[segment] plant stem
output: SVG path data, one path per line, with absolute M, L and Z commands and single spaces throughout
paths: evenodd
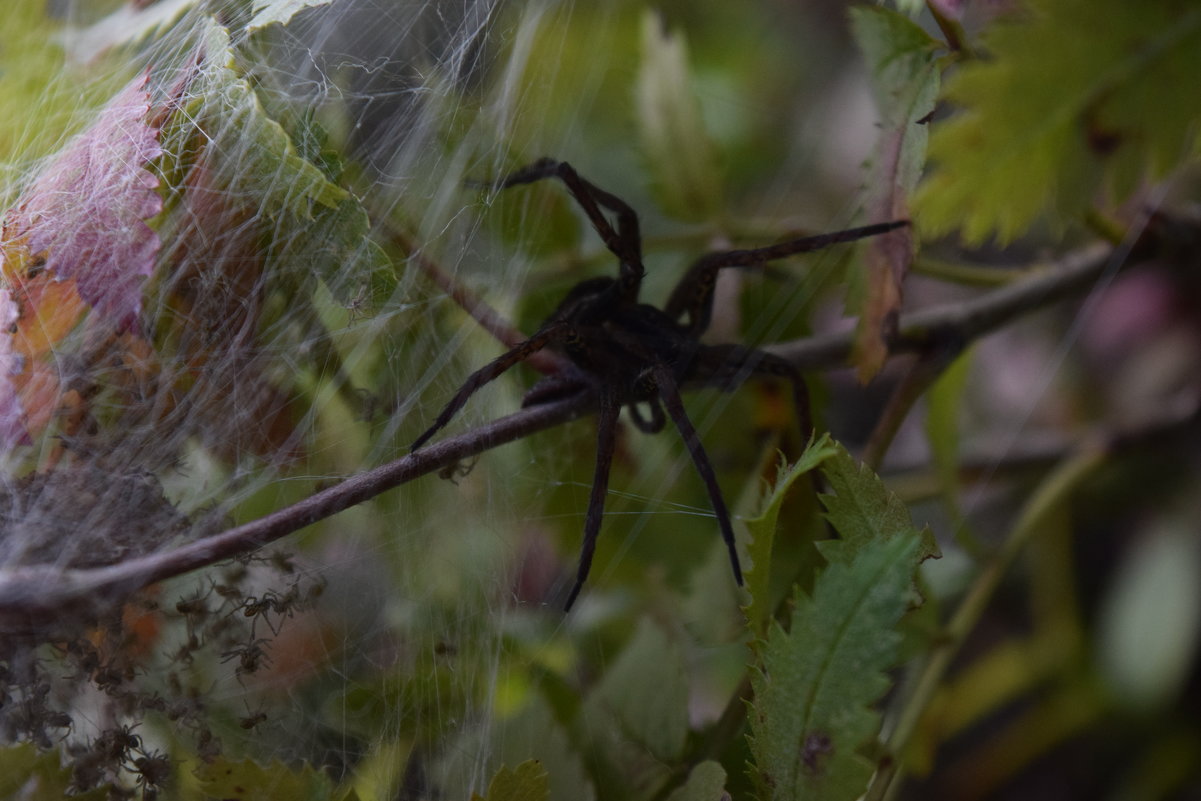
M 0 632 L 11 633 L 42 628 L 63 618 L 80 617 L 89 619 L 118 605 L 144 586 L 249 552 L 421 476 L 432 473 L 490 449 L 581 416 L 591 410 L 594 399 L 584 394 L 532 407 L 430 445 L 381 466 L 349 478 L 262 518 L 175 548 L 104 567 L 66 570 L 57 567 L 33 566 L 0 570 Z
M 33 629 L 73 616 L 91 616 L 118 604 L 143 587 L 251 551 L 399 485 L 482 452 L 587 413 L 595 405 L 592 396 L 578 396 L 566 400 L 535 406 L 440 442 L 365 473 L 353 476 L 300 502 L 259 519 L 176 548 L 100 568 L 65 570 L 56 567 L 34 566 L 0 570 L 0 633 Z M 1117 251 L 1102 243 L 1071 254 L 1047 272 L 992 292 L 968 303 L 947 305 L 903 316 L 889 353 L 926 351 L 933 347 L 966 343 L 1028 313 L 1088 288 L 1106 270 L 1116 268 Z M 841 366 L 851 352 L 853 333 L 819 336 L 765 348 L 788 359 L 801 370 Z M 477 319 L 502 341 L 522 335 L 429 260 L 414 251 L 400 233 L 394 231 L 394 243 L 409 254 L 414 264 L 440 283 Z
M 888 749 L 894 758 L 877 772 L 866 796 L 869 801 L 879 801 L 890 796 L 902 768 L 903 752 L 940 684 L 952 660 L 967 637 L 975 627 L 1012 562 L 1037 531 L 1047 515 L 1060 506 L 1108 455 L 1108 446 L 1093 441 L 1084 443 L 1077 452 L 1067 458 L 1051 473 L 1025 505 L 1007 540 L 978 575 L 929 656 L 903 707 L 896 724 L 888 739 Z
M 895 338 L 889 343 L 890 355 L 925 350 L 940 343 L 955 342 L 962 346 L 1004 326 L 1016 318 L 1043 308 L 1088 289 L 1107 271 L 1116 270 L 1128 253 L 1100 243 L 1076 251 L 1048 268 L 1024 280 L 1015 282 L 969 301 L 952 303 L 902 315 Z M 843 365 L 851 354 L 854 332 L 841 332 L 836 334 L 819 335 L 791 342 L 765 346 L 764 350 L 786 358 L 801 371 Z

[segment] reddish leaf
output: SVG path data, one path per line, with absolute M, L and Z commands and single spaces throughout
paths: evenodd
M 882 8 L 857 6 L 852 15 L 856 37 L 866 58 L 881 117 L 881 138 L 869 175 L 868 218 L 873 221 L 909 219 L 908 199 L 925 165 L 926 127 L 923 121 L 933 108 L 939 84 L 939 72 L 935 57 L 941 45 L 905 16 Z M 909 227 L 875 238 L 866 246 L 867 294 L 863 302 L 853 358 L 860 380 L 866 382 L 878 372 L 888 355 L 888 341 L 894 334 L 902 298 L 902 282 L 913 260 L 913 238 Z
M 27 443 L 29 436 L 23 424 L 23 412 L 13 377 L 20 370 L 21 360 L 13 347 L 13 339 L 10 330 L 19 317 L 19 308 L 6 289 L 0 288 L 0 340 L 0 445 L 7 447 Z
M 160 244 L 157 234 L 143 221 L 159 213 L 163 201 L 157 193 L 158 178 L 145 169 L 147 164 L 161 155 L 157 130 L 144 122 L 150 107 L 145 75 L 128 85 L 100 114 L 93 126 L 79 136 L 45 168 L 6 219 L 6 236 L 25 237 L 32 254 L 44 254 L 46 270 L 58 279 L 74 279 L 84 300 L 123 329 L 130 327 L 140 309 L 142 280 L 151 273 Z

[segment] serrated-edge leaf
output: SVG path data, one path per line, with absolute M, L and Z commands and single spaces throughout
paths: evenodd
M 916 217 L 926 233 L 937 236 L 957 229 L 965 243 L 978 244 L 994 237 L 1001 245 L 1026 232 L 1037 221 L 1057 231 L 1100 199 L 1097 190 L 1107 178 L 1118 192 L 1109 200 L 1118 205 L 1135 186 L 1134 173 L 1157 178 L 1185 158 L 1196 157 L 1198 104 L 1192 94 L 1179 91 L 1201 67 L 1201 9 L 1185 9 L 1168 0 L 1131 4 L 1118 0 L 1026 0 L 1024 13 L 997 22 L 984 34 L 983 43 L 991 58 L 968 63 L 947 83 L 945 97 L 961 108 L 955 116 L 935 128 L 930 143 L 931 159 L 938 165 L 915 198 Z
M 823 461 L 837 454 L 840 450 L 828 434 L 823 434 L 811 443 L 792 466 L 782 463 L 774 485 L 761 501 L 758 514 L 754 517 L 745 519 L 744 523 L 751 536 L 747 549 L 749 561 L 746 577 L 746 587 L 751 599 L 745 610 L 753 631 L 761 634 L 771 616 L 773 603 L 770 596 L 771 559 L 780 509 L 791 487 L 799 478 L 820 466 Z
M 699 106 L 692 89 L 686 45 L 682 34 L 667 31 L 663 20 L 657 12 L 649 10 L 643 14 L 641 62 L 635 86 L 640 141 L 648 170 L 653 177 L 652 188 L 662 211 L 680 219 L 693 221 L 709 219 L 720 207 L 721 185 L 715 150 L 706 132 Z
M 195 86 L 195 91 L 203 99 L 195 114 L 210 138 L 206 150 L 216 162 L 212 166 L 225 182 L 235 185 L 236 193 L 255 203 L 259 212 L 271 215 L 286 212 L 300 220 L 311 219 L 310 204 L 314 202 L 333 209 L 349 196 L 346 190 L 329 181 L 319 167 L 300 156 L 285 129 L 265 112 L 249 82 L 238 73 L 228 34 L 220 25 L 210 22 L 204 33 L 204 51 L 207 64 Z
M 371 220 L 362 204 L 351 195 L 333 208 L 314 208 L 312 222 L 282 242 L 280 247 L 271 253 L 273 260 L 288 265 L 289 272 L 296 275 L 312 275 L 323 279 L 335 299 L 344 306 L 363 300 L 372 309 L 390 299 L 398 280 L 395 266 L 373 236 Z
M 837 452 L 823 462 L 822 471 L 832 492 L 825 493 L 820 497 L 827 510 L 827 518 L 840 535 L 840 539 L 817 543 L 822 555 L 831 562 L 847 562 L 861 550 L 874 542 L 890 540 L 898 536 L 911 533 L 919 536 L 921 547 L 917 555 L 918 560 L 939 556 L 939 549 L 929 529 L 918 530 L 914 525 L 907 507 L 890 491 L 870 468 L 856 462 L 842 445 L 837 445 Z
M 334 0 L 258 0 L 253 7 L 253 16 L 246 29 L 249 34 L 275 23 L 285 25 L 298 13 L 308 8 L 329 4 Z
M 903 534 L 888 541 L 870 543 L 845 562 L 831 564 L 818 576 L 811 599 L 798 589 L 790 631 L 775 625 L 762 649 L 762 666 L 752 674 L 754 697 L 750 714 L 753 776 L 765 798 L 782 801 L 851 801 L 863 792 L 875 766 L 859 752 L 877 736 L 881 718 L 871 707 L 887 690 L 889 682 L 885 673 L 894 663 L 901 638 L 895 626 L 908 607 L 919 542 L 915 534 Z

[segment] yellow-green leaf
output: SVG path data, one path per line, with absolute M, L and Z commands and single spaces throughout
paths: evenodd
M 108 787 L 102 787 L 82 793 L 67 795 L 72 785 L 73 769 L 63 766 L 58 751 L 41 752 L 32 744 L 24 743 L 0 748 L 0 798 L 7 799 L 27 798 L 33 801 L 68 798 L 84 801 L 98 801 L 109 797 Z
M 1131 3 L 1120 0 L 1027 0 L 1026 8 L 989 28 L 981 44 L 988 58 L 967 63 L 947 83 L 945 95 L 960 111 L 932 132 L 929 156 L 938 168 L 924 184 L 915 201 L 915 218 L 927 234 L 941 234 L 958 229 L 967 243 L 981 243 L 992 237 L 1003 243 L 1023 234 L 1038 220 L 1056 230 L 1081 217 L 1094 203 L 1111 209 L 1127 198 L 1141 178 L 1157 178 L 1197 155 L 1201 99 L 1188 89 L 1201 71 L 1201 7 L 1165 0 Z
M 209 798 L 243 801 L 324 801 L 336 797 L 332 782 L 327 775 L 308 765 L 295 769 L 278 762 L 262 765 L 250 760 L 234 761 L 218 758 L 211 762 L 201 764 L 195 771 L 201 791 Z
M 839 448 L 826 433 L 811 443 L 794 465 L 782 465 L 775 484 L 761 503 L 759 514 L 744 521 L 752 539 L 746 551 L 751 559 L 745 582 L 751 600 L 745 610 L 753 632 L 762 635 L 775 607 L 776 599 L 771 597 L 770 586 L 772 556 L 779 514 L 788 491 L 797 480 L 817 467 L 826 459 L 838 454 Z
M 548 801 L 550 794 L 548 774 L 537 760 L 527 760 L 512 770 L 503 765 L 490 781 L 486 796 L 473 795 L 473 801 Z
M 705 220 L 718 210 L 721 196 L 720 178 L 715 151 L 705 129 L 699 105 L 693 92 L 686 45 L 682 33 L 666 31 L 664 20 L 655 12 L 647 10 L 642 19 L 642 59 L 636 86 L 640 141 L 656 198 L 664 212 L 683 220 Z

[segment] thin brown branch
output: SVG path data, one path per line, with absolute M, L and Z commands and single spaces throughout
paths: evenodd
M 890 343 L 890 355 L 923 351 L 951 342 L 964 345 L 1004 326 L 1013 320 L 1089 289 L 1108 270 L 1113 269 L 1130 254 L 1101 242 L 1072 253 L 1031 277 L 965 302 L 953 303 L 902 315 L 895 338 Z M 844 366 L 851 355 L 854 331 L 810 337 L 797 341 L 767 346 L 763 349 L 788 359 L 801 371 Z
M 408 259 L 410 265 L 415 267 L 441 289 L 485 330 L 508 348 L 512 348 L 528 338 L 484 300 L 446 271 L 437 263 L 423 254 L 408 235 L 392 225 L 387 231 L 388 238 Z M 541 351 L 525 359 L 526 363 L 543 374 L 555 374 L 565 367 L 564 359 L 551 351 Z
M 588 396 L 576 397 L 532 407 L 443 440 L 367 472 L 350 477 L 295 504 L 248 523 L 170 550 L 99 568 L 65 570 L 47 566 L 17 567 L 0 571 L 0 632 L 8 633 L 41 629 L 72 617 L 88 619 L 120 603 L 145 586 L 252 551 L 411 480 L 455 464 L 487 450 L 562 423 L 588 412 L 594 400 Z
M 926 393 L 962 351 L 959 347 L 947 347 L 922 353 L 909 367 L 905 375 L 894 389 L 871 434 L 861 455 L 862 462 L 874 471 L 878 472 L 888 450 L 901 426 L 914 406 Z
M 107 567 L 64 570 L 56 567 L 34 566 L 0 570 L 0 633 L 38 629 L 75 616 L 91 617 L 118 604 L 146 585 L 244 554 L 409 481 L 488 450 L 587 413 L 595 401 L 588 395 L 565 400 L 536 406 L 444 440 L 321 491 L 300 502 L 259 519 L 188 544 Z M 890 343 L 890 353 L 922 351 L 950 342 L 967 343 L 1023 315 L 1089 288 L 1116 260 L 1115 251 L 1103 244 L 1070 255 L 1047 272 L 966 303 L 944 306 L 903 316 L 896 339 Z M 853 333 L 815 337 L 768 348 L 804 370 L 842 366 L 851 350 Z M 436 280 L 450 280 L 448 292 L 461 293 L 458 301 L 478 319 L 501 318 L 470 294 L 419 254 L 411 255 L 416 264 Z M 500 338 L 522 336 L 511 329 Z

